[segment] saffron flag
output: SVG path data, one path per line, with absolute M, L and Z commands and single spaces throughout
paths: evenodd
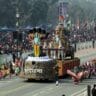
M 64 21 L 64 16 L 62 15 L 59 16 L 59 21 Z
M 65 19 L 67 15 L 67 7 L 68 3 L 64 2 L 59 2 L 59 9 L 58 7 L 59 11 L 59 20 L 60 22 L 64 22 Z

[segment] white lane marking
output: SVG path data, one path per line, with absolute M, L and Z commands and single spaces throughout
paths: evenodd
M 23 96 L 42 96 L 42 95 L 50 93 L 51 91 L 54 92 L 52 91 L 57 89 L 56 86 L 52 85 L 48 85 L 50 86 L 46 86 L 46 87 L 35 90 L 32 92 L 24 94 Z M 50 91 L 50 92 L 49 93 L 49 91 Z
M 81 90 L 76 92 L 70 96 L 79 96 L 80 93 L 83 92 L 87 91 L 87 88 L 85 88 Z
M 1 94 L 5 96 L 6 95 L 17 91 L 24 88 L 27 88 L 33 85 L 30 84 L 26 85 L 28 84 L 19 83 L 18 87 L 14 87 L 13 89 L 6 90 L 6 93 L 4 89 L 1 93 L 0 91 L 0 96 Z
M 75 95 L 77 96 L 87 96 L 87 91 L 84 92 L 80 94 Z
M 40 92 L 34 94 L 31 96 L 43 96 L 44 94 L 48 94 L 49 92 L 50 90 L 50 92 L 53 91 L 54 88 L 49 88 L 45 90 L 43 90 Z
M 4 79 L 0 80 L 0 85 L 4 86 L 5 86 L 12 83 L 17 82 L 20 80 L 17 78 L 15 79 L 10 79 L 6 80 L 8 79 L 2 80 Z M 2 86 L 0 86 L 0 87 L 1 87 Z

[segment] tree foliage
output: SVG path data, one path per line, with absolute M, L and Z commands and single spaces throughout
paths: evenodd
M 0 0 L 0 26 L 5 26 L 6 24 L 10 26 L 11 24 L 13 27 L 15 17 L 14 16 L 15 13 L 13 9 L 13 6 L 10 6 L 11 2 L 11 0 L 7 0 L 9 1 L 7 3 L 6 0 Z
M 72 18 L 72 19 L 74 22 L 78 19 L 81 21 L 79 22 L 83 22 L 87 20 L 93 20 L 95 18 L 96 14 L 95 10 L 96 8 L 95 3 L 93 2 L 88 2 L 85 0 L 79 0 L 74 2 L 73 0 L 69 6 L 69 12 L 68 12 Z
M 20 15 L 19 22 L 21 27 L 22 26 L 26 26 L 28 25 L 37 26 L 35 25 L 50 23 L 54 25 L 58 22 L 58 0 L 0 0 L 0 26 L 4 26 L 15 27 L 16 21 L 16 7 L 18 7 Z M 68 0 L 66 1 L 70 4 L 68 4 L 68 13 L 71 18 L 71 20 L 75 23 L 78 18 L 80 21 L 81 22 L 85 21 L 86 19 L 90 20 L 94 20 L 92 19 L 96 18 L 96 10 L 95 12 L 96 6 L 95 7 L 96 3 L 96 2 L 88 2 L 85 0 Z
M 48 11 L 48 7 L 47 2 L 40 0 L 35 0 L 33 3 L 32 12 L 31 10 L 32 14 L 30 20 L 31 22 L 32 20 L 32 24 L 35 25 L 46 22 L 47 14 Z

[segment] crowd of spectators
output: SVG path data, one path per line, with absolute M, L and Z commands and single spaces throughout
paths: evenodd
M 29 41 L 27 32 L 22 32 L 22 36 L 23 37 L 19 38 L 21 40 L 18 40 L 18 35 L 16 40 L 16 38 L 14 38 L 13 33 L 14 32 L 4 32 L 0 31 L 0 38 L 1 36 L 0 41 L 0 53 L 10 53 L 18 51 L 23 51 L 32 50 L 32 46 Z M 89 22 L 81 24 L 78 26 L 76 25 L 72 26 L 72 27 L 70 31 L 69 39 L 71 43 L 85 42 L 88 41 L 92 40 L 96 40 L 96 24 L 91 22 L 92 23 L 87 23 Z
M 15 37 L 14 39 L 13 32 L 0 32 L 0 37 L 1 35 L 0 42 L 0 52 L 1 54 L 5 53 L 9 54 L 10 53 L 20 51 L 18 52 L 23 51 L 31 50 L 31 46 L 28 39 L 28 35 L 24 34 L 22 34 L 22 38 L 21 36 L 18 41 L 18 35 L 16 39 Z M 23 36 L 23 35 L 24 35 L 25 36 Z
M 73 26 L 70 32 L 70 40 L 73 44 L 73 42 L 77 43 L 80 42 L 84 42 L 94 40 L 96 40 L 96 24 L 91 22 L 92 23 L 87 23 L 89 22 L 78 25 L 80 26 L 75 25 Z

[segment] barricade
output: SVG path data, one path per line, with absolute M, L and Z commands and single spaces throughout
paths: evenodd
M 85 41 L 87 42 L 82 42 L 76 43 L 75 47 L 77 48 L 75 48 L 77 52 L 78 51 L 89 49 L 94 47 L 93 46 L 96 48 L 96 41 L 93 45 L 93 41 Z

